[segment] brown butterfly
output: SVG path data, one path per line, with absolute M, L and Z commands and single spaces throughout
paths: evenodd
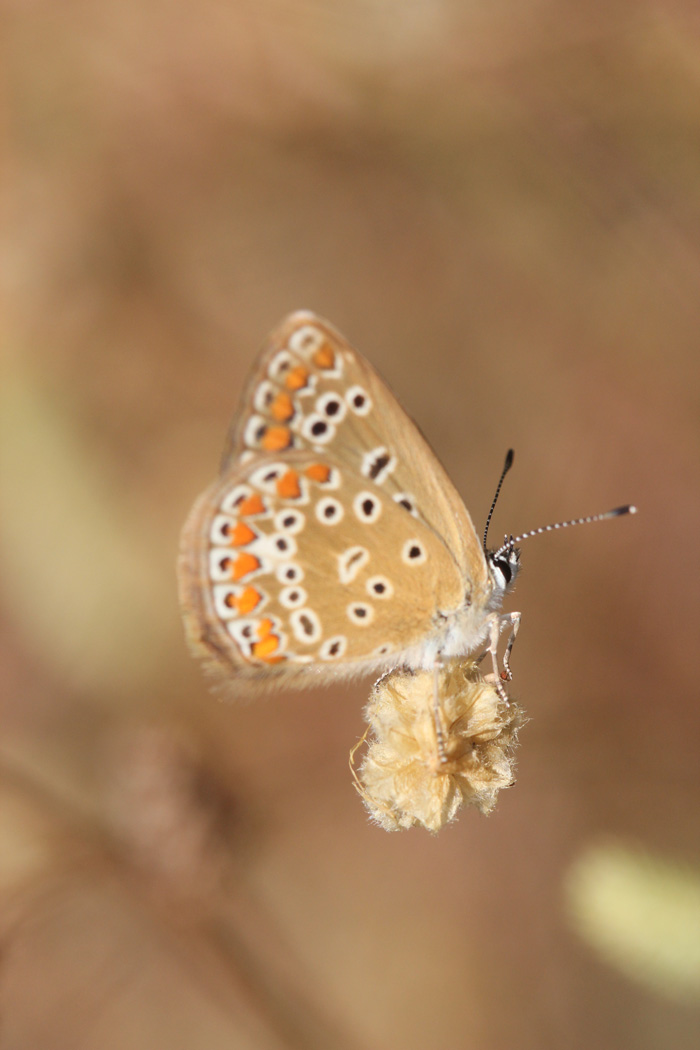
M 491 552 L 480 542 L 464 503 L 424 438 L 372 367 L 330 324 L 309 312 L 295 312 L 279 324 L 260 353 L 230 431 L 220 476 L 196 501 L 183 531 L 179 563 L 180 596 L 189 642 L 214 670 L 246 680 L 297 686 L 397 667 L 436 668 L 442 660 L 490 649 L 496 670 L 496 646 L 503 625 L 512 627 L 502 675 L 509 678 L 508 659 L 520 614 L 501 615 L 502 598 L 512 588 L 519 566 L 518 536 Z M 510 453 L 503 474 L 513 461 Z

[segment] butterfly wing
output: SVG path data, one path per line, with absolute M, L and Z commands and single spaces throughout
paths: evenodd
M 271 452 L 283 456 L 295 449 L 327 450 L 338 463 L 351 468 L 411 509 L 444 539 L 465 576 L 483 583 L 488 575 L 482 548 L 465 505 L 427 441 L 372 366 L 328 322 L 309 311 L 298 311 L 286 317 L 269 337 L 257 359 L 229 433 L 221 472 L 253 452 Z
M 466 509 L 428 445 L 369 364 L 328 325 L 309 313 L 296 313 L 282 323 L 261 353 L 229 435 L 221 477 L 197 502 L 183 531 L 179 572 L 182 605 L 191 642 L 216 670 L 266 682 L 303 683 L 397 664 L 438 632 L 446 617 L 466 604 L 483 609 L 491 589 L 485 560 Z

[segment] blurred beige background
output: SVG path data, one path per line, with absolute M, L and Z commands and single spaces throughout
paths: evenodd
M 700 22 L 689 0 L 636 2 L 393 0 L 293 4 L 282 0 L 146 0 L 3 3 L 9 95 L 4 235 L 5 343 L 0 402 L 0 775 L 0 1047 L 4 1050 L 290 1048 L 364 1050 L 696 1047 L 700 1038 L 699 979 L 684 995 L 647 972 L 625 972 L 579 930 L 565 891 L 573 864 L 608 840 L 696 873 L 700 864 L 698 649 L 700 330 Z M 389 835 L 369 824 L 346 766 L 371 682 L 235 706 L 217 702 L 183 646 L 173 570 L 179 529 L 194 497 L 215 475 L 228 421 L 259 343 L 285 312 L 302 306 L 328 317 L 378 368 L 431 441 L 481 527 L 507 447 L 517 449 L 492 536 L 635 501 L 638 517 L 530 541 L 512 608 L 523 610 L 513 688 L 531 719 L 521 735 L 517 781 L 488 820 L 471 811 L 435 838 L 418 831 Z

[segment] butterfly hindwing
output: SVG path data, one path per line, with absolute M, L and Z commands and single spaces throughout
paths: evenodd
M 257 455 L 220 479 L 197 503 L 184 530 L 180 566 L 181 596 L 191 641 L 217 670 L 253 679 L 327 678 L 396 664 L 397 656 L 429 635 L 440 606 L 454 607 L 462 594 L 459 570 L 446 546 L 433 530 L 367 480 L 323 457 L 299 450 L 279 459 Z

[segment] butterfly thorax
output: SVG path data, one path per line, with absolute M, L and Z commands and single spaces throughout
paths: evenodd
M 503 552 L 490 551 L 486 553 L 488 576 L 485 585 L 476 589 L 470 588 L 459 607 L 453 610 L 437 612 L 434 622 L 434 631 L 405 655 L 405 663 L 415 669 L 432 667 L 437 659 L 456 657 L 477 653 L 487 644 L 492 617 L 500 612 L 504 597 L 513 588 L 519 567 L 520 551 L 514 548 Z

